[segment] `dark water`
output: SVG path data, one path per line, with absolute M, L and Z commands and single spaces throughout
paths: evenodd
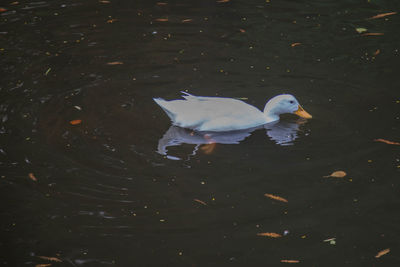
M 400 18 L 398 14 L 371 20 L 366 19 L 377 14 L 400 10 L 399 1 L 370 0 L 324 1 L 255 0 L 220 3 L 213 1 L 169 1 L 161 4 L 154 1 L 55 1 L 2 3 L 0 17 L 0 58 L 1 66 L 0 97 L 1 230 L 0 259 L 3 266 L 32 266 L 50 263 L 54 266 L 270 266 L 286 265 L 281 260 L 299 260 L 298 266 L 400 266 L 400 230 L 400 146 L 374 142 L 376 137 L 399 142 L 400 103 L 399 80 Z M 189 132 L 173 128 L 165 135 L 170 126 L 169 119 L 153 101 L 153 97 L 178 98 L 182 89 L 197 95 L 246 98 L 248 103 L 263 109 L 266 100 L 280 93 L 292 93 L 315 118 L 304 122 L 287 115 L 272 129 L 260 129 L 230 138 L 240 144 L 196 145 Z M 348 175 L 343 178 L 322 178 L 339 169 Z M 265 193 L 286 197 L 287 203 L 266 198 Z M 356 28 L 366 28 L 368 33 L 385 33 L 377 36 L 361 36 Z M 275 239 L 256 235 L 265 231 L 283 235 Z M 379 258 L 374 258 L 378 252 L 389 247 L 391 252 Z M 63 262 L 50 261 L 37 256 L 57 257 Z M 78 119 L 83 121 L 77 126 L 68 122 Z M 37 178 L 36 182 L 29 178 L 29 172 Z M 170 142 L 180 145 L 166 147 Z

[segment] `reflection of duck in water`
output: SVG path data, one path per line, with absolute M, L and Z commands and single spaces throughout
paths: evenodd
M 201 97 L 182 92 L 184 100 L 173 100 L 169 101 L 159 98 L 153 100 L 164 110 L 171 120 L 174 125 L 198 131 L 209 131 L 218 132 L 242 130 L 260 126 L 272 122 L 278 121 L 281 114 L 292 113 L 308 119 L 313 117 L 304 110 L 294 96 L 286 94 L 276 96 L 268 101 L 263 112 L 256 108 L 242 101 L 237 99 L 218 97 Z
M 277 144 L 282 146 L 293 145 L 293 141 L 297 139 L 298 137 L 299 126 L 305 123 L 305 121 L 300 119 L 296 122 L 276 122 L 264 125 L 267 134 L 270 138 L 272 140 Z
M 166 156 L 170 159 L 178 160 L 181 159 L 167 154 L 168 150 L 167 148 L 173 146 L 178 146 L 182 144 L 192 144 L 196 145 L 192 153 L 194 156 L 201 145 L 208 145 L 217 143 L 224 144 L 238 144 L 247 137 L 251 135 L 251 133 L 257 129 L 265 128 L 267 134 L 276 144 L 284 146 L 288 145 L 292 145 L 294 140 L 297 139 L 299 127 L 303 121 L 299 121 L 297 122 L 280 122 L 270 123 L 259 127 L 243 130 L 224 132 L 196 132 L 175 126 L 171 126 L 164 135 L 158 142 L 158 153 Z M 208 148 L 212 149 L 212 146 Z

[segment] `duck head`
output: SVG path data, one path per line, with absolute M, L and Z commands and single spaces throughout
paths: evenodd
M 279 120 L 279 115 L 289 113 L 295 114 L 303 118 L 310 119 L 313 117 L 303 109 L 295 97 L 289 94 L 283 94 L 274 97 L 268 101 L 264 109 L 264 113 L 267 118 L 268 122 Z

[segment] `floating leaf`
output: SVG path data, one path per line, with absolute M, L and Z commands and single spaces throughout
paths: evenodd
M 104 4 L 108 4 L 112 2 L 105 0 L 100 0 L 99 2 Z
M 18 5 L 20 3 L 17 1 L 10 3 L 10 5 Z
M 324 177 L 328 177 L 341 178 L 345 177 L 347 175 L 346 172 L 342 171 L 336 171 L 331 174 L 326 176 L 322 176 Z
M 35 177 L 33 173 L 29 173 L 28 176 L 31 180 L 37 182 L 37 178 Z
M 185 19 L 180 22 L 184 23 L 194 21 L 191 19 Z
M 325 242 L 329 242 L 330 245 L 336 245 L 336 238 L 330 238 L 322 241 Z
M 74 108 L 78 110 L 82 110 L 83 109 L 79 106 L 74 106 Z
M 108 22 L 106 23 L 111 23 L 109 24 L 116 22 L 114 21 L 119 21 L 116 19 L 110 19 L 106 21 Z
M 379 55 L 380 53 L 380 49 L 378 49 L 372 54 L 375 56 Z
M 241 33 L 245 33 L 246 31 L 245 30 L 240 28 L 239 30 Z
M 167 22 L 168 20 L 168 18 L 157 18 L 159 19 L 155 19 L 155 21 L 162 22 Z
M 395 142 L 383 139 L 376 139 L 373 141 L 380 142 L 381 142 L 392 145 L 400 145 L 400 144 L 399 142 Z
M 116 62 L 108 62 L 107 65 L 121 65 L 125 63 L 118 61 L 114 61 Z
M 392 15 L 397 14 L 397 12 L 390 12 L 386 13 L 378 14 L 372 17 L 368 18 L 369 19 L 376 19 Z
M 294 42 L 296 43 L 292 43 L 291 46 L 292 47 L 298 46 L 302 44 L 299 42 Z
M 365 28 L 360 27 L 355 29 L 358 33 L 362 33 L 367 31 L 367 29 Z
M 266 194 L 268 193 L 264 194 L 264 196 L 265 196 L 278 201 L 285 202 L 286 202 L 287 204 L 288 200 L 279 196 L 278 196 L 271 194 Z
M 382 250 L 377 253 L 377 255 L 375 255 L 375 258 L 379 258 L 384 255 L 388 254 L 390 252 L 390 248 L 388 248 L 383 250 Z
M 360 36 L 380 36 L 384 35 L 384 33 L 364 33 Z
M 207 204 L 207 203 L 201 200 L 197 199 L 193 199 L 194 201 L 206 206 Z
M 283 259 L 285 260 L 281 260 L 282 263 L 299 263 L 299 260 L 289 260 Z
M 4 8 L 0 8 L 0 12 L 4 12 L 8 10 Z
M 269 237 L 274 238 L 279 238 L 283 236 L 277 233 L 269 232 L 265 232 L 263 233 L 257 233 L 257 236 Z
M 218 0 L 217 3 L 225 3 L 231 1 L 229 0 Z
M 82 120 L 78 119 L 76 120 L 74 120 L 70 121 L 71 126 L 72 125 L 76 125 L 81 124 Z
M 36 264 L 35 267 L 47 267 L 53 265 L 50 263 L 46 263 L 48 264 Z
M 46 72 L 45 71 L 45 76 L 47 76 L 51 70 L 51 68 L 48 68 Z
M 164 6 L 168 4 L 164 2 L 163 2 L 157 2 L 156 4 L 159 6 Z
M 55 257 L 40 256 L 38 256 L 39 258 L 50 261 L 58 262 L 62 262 L 63 261 Z

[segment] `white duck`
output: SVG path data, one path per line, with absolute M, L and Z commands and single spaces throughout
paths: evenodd
M 161 98 L 154 98 L 154 101 L 164 110 L 171 120 L 174 125 L 199 131 L 229 131 L 245 129 L 256 127 L 261 125 L 279 120 L 279 115 L 286 113 L 293 113 L 304 118 L 310 119 L 312 116 L 304 110 L 294 96 L 287 94 L 278 95 L 269 100 L 265 106 L 263 113 L 257 108 L 237 99 L 218 97 L 209 97 L 195 96 L 182 91 L 184 100 L 175 100 L 167 101 Z

